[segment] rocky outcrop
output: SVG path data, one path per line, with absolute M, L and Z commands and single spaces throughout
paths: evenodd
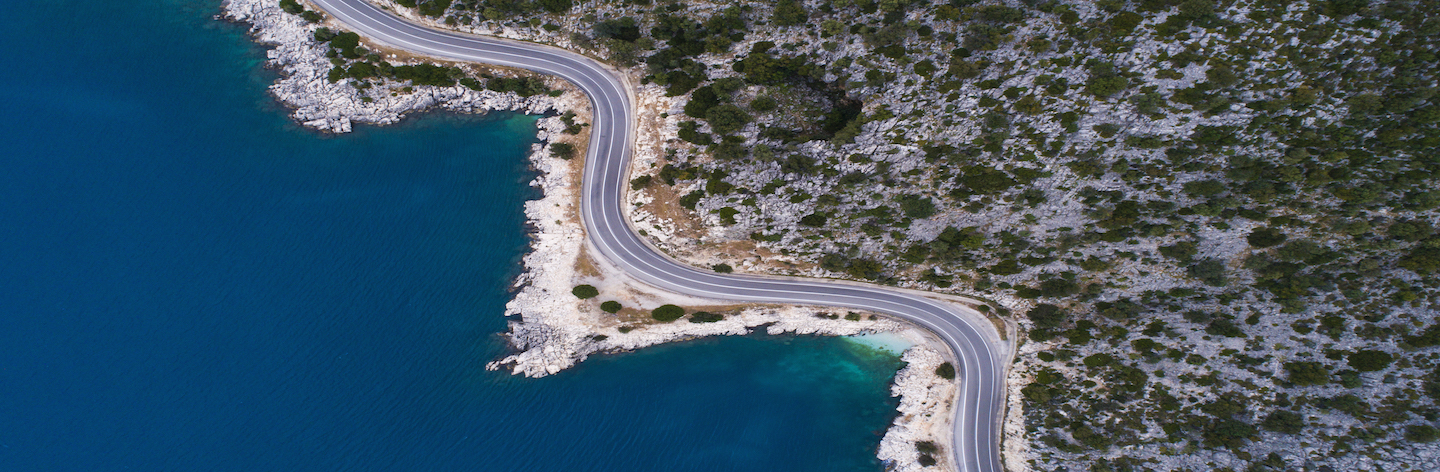
M 934 465 L 946 470 L 955 469 L 949 444 L 952 419 L 950 412 L 957 393 L 957 386 L 954 380 L 946 380 L 936 375 L 936 370 L 947 358 L 936 350 L 922 346 L 916 346 L 906 351 L 901 357 L 908 365 L 897 373 L 891 393 L 901 399 L 898 416 L 882 440 L 877 456 L 889 466 L 887 470 L 899 472 L 919 471 L 927 467 L 920 462 L 921 454 L 927 454 L 936 461 Z M 916 444 L 929 441 L 938 450 L 927 452 L 921 451 Z
M 558 99 L 542 95 L 522 98 L 515 94 L 471 89 L 459 85 L 450 87 L 416 86 L 401 82 L 384 82 L 364 90 L 355 88 L 351 78 L 331 83 L 326 76 L 333 66 L 325 55 L 327 47 L 314 39 L 314 31 L 322 25 L 338 29 L 338 25 L 312 24 L 279 9 L 278 2 L 267 0 L 227 0 L 223 6 L 223 18 L 250 24 L 252 34 L 258 42 L 274 46 L 268 52 L 266 65 L 281 72 L 282 78 L 270 86 L 271 93 L 282 103 L 293 108 L 290 116 L 305 126 L 326 132 L 343 133 L 351 131 L 352 123 L 389 124 L 397 122 L 408 113 L 438 108 L 469 113 L 481 113 L 491 110 L 507 110 L 535 113 L 555 111 L 561 106 Z M 386 59 L 397 64 L 414 62 L 404 58 L 391 56 Z

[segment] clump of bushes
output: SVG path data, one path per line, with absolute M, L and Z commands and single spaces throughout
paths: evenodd
M 602 311 L 613 314 L 618 312 L 623 308 L 622 304 L 617 301 L 612 300 L 601 303 L 600 307 Z
M 318 23 L 324 18 L 317 12 L 306 9 L 295 0 L 282 0 L 278 3 L 282 10 L 288 13 L 300 16 L 303 19 L 310 23 Z
M 681 307 L 671 304 L 667 304 L 652 310 L 651 315 L 655 320 L 663 322 L 672 322 L 679 319 L 685 315 L 685 310 Z

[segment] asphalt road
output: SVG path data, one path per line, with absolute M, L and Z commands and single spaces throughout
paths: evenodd
M 746 302 L 805 304 L 866 309 L 910 320 L 938 334 L 958 354 L 961 392 L 954 422 L 954 459 L 960 472 L 1000 472 L 999 437 L 1006 346 L 992 324 L 977 313 L 926 298 L 914 292 L 854 283 L 792 278 L 723 275 L 677 263 L 640 239 L 621 213 L 636 122 L 632 97 L 619 74 L 588 57 L 549 46 L 439 31 L 405 21 L 362 0 L 311 0 L 322 9 L 368 39 L 427 56 L 520 68 L 557 76 L 575 83 L 592 101 L 594 114 L 583 182 L 582 213 L 587 233 L 599 253 L 636 279 L 668 290 L 708 298 Z

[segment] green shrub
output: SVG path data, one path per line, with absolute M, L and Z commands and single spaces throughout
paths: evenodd
M 414 65 L 394 66 L 394 76 L 400 80 L 408 80 L 417 85 L 424 85 L 444 87 L 454 86 L 457 81 L 456 76 L 463 76 L 462 72 L 457 69 L 427 64 L 418 64 Z M 331 43 L 335 45 L 341 38 L 337 36 Z
M 683 110 L 686 115 L 696 118 L 704 119 L 708 111 L 712 108 L 720 104 L 719 98 L 712 87 L 708 86 L 699 88 L 692 93 L 688 102 L 684 105 Z
M 823 212 L 817 212 L 804 216 L 799 220 L 799 224 L 812 227 L 823 227 L 826 223 L 828 218 Z
M 279 5 L 281 9 L 287 13 L 298 15 L 305 10 L 303 6 L 299 4 L 296 0 L 280 0 Z
M 987 270 L 993 274 L 1003 276 L 1018 274 L 1024 271 L 1015 259 L 1007 259 L 996 263 Z
M 1050 329 L 1057 328 L 1062 325 L 1066 318 L 1064 311 L 1058 306 L 1051 304 L 1040 304 L 1028 311 L 1027 315 L 1035 324 L 1038 329 Z
M 953 380 L 956 375 L 956 371 L 953 365 L 949 362 L 945 362 L 935 368 L 935 374 L 940 377 L 947 380 Z
M 689 320 L 692 323 L 711 323 L 720 321 L 724 319 L 724 315 L 701 311 L 699 311 L 692 314 Z
M 1310 361 L 1288 362 L 1283 366 L 1288 375 L 1289 382 L 1297 386 L 1307 386 L 1324 385 L 1331 382 L 1331 376 L 1327 367 L 1322 363 Z
M 1276 410 L 1266 417 L 1263 421 L 1261 425 L 1264 429 L 1287 434 L 1296 434 L 1302 431 L 1305 425 L 1304 416 L 1298 413 L 1287 410 Z
M 724 263 L 720 263 L 718 264 L 712 265 L 712 270 L 718 273 L 732 273 L 734 268 L 729 265 Z
M 729 134 L 738 131 L 751 121 L 751 116 L 738 106 L 731 104 L 722 104 L 709 108 L 705 113 L 705 119 L 717 133 L 724 134 Z
M 1400 259 L 1397 265 L 1403 268 L 1422 273 L 1427 273 L 1440 271 L 1440 247 L 1432 247 L 1427 245 L 1423 245 L 1416 248 L 1411 252 Z
M 1129 87 L 1129 80 L 1121 76 L 1113 63 L 1097 61 L 1088 66 L 1091 76 L 1086 85 L 1086 91 L 1097 97 L 1108 97 L 1124 90 Z
M 1425 348 L 1440 345 L 1440 324 L 1434 324 L 1418 334 L 1413 336 L 1406 336 L 1405 342 L 1416 348 Z
M 552 157 L 568 160 L 572 159 L 576 153 L 574 146 L 568 143 L 553 143 L 550 145 L 551 149 L 551 153 Z
M 777 26 L 795 26 L 803 24 L 808 18 L 808 14 L 799 1 L 795 0 L 780 0 L 773 9 L 773 23 Z
M 1210 286 L 1219 287 L 1225 286 L 1227 282 L 1227 278 L 1225 274 L 1225 266 L 1221 261 L 1214 259 L 1205 259 L 1189 266 L 1186 273 Z
M 1114 360 L 1113 356 L 1103 353 L 1098 353 L 1085 357 L 1083 360 L 1083 364 L 1088 367 L 1102 367 L 1110 365 Z
M 508 92 L 513 92 L 522 97 L 529 97 L 537 95 L 548 94 L 553 95 L 542 79 L 535 77 L 517 77 L 513 78 L 503 77 L 495 77 L 487 80 L 486 87 L 490 90 L 503 93 Z
M 622 304 L 617 301 L 612 300 L 601 303 L 600 307 L 602 311 L 613 314 L 618 312 L 623 308 Z
M 915 443 L 917 451 L 924 454 L 934 454 L 939 452 L 939 448 L 934 442 L 928 441 L 919 441 Z
M 1016 185 L 1016 181 L 1003 171 L 993 168 L 978 166 L 962 168 L 960 177 L 957 178 L 956 183 L 968 189 L 970 194 L 986 195 L 999 193 Z
M 651 313 L 652 318 L 659 321 L 666 322 L 672 322 L 679 319 L 685 315 L 685 310 L 681 307 L 672 304 L 668 304 L 655 308 Z
M 422 15 L 433 17 L 438 17 L 444 14 L 452 2 L 451 0 L 430 0 L 420 4 L 417 10 Z
M 572 290 L 572 294 L 581 299 L 588 299 L 593 298 L 599 295 L 599 291 L 596 287 L 585 284 L 576 286 Z
M 322 43 L 331 41 L 338 34 L 328 28 L 324 27 L 320 27 L 313 32 L 313 36 L 316 41 Z
M 1421 424 L 1407 426 L 1405 434 L 1405 438 L 1411 442 L 1424 443 L 1434 442 L 1438 438 L 1440 438 L 1440 432 L 1433 426 Z
M 1080 287 L 1077 283 L 1063 278 L 1053 278 L 1042 281 L 1039 288 L 1041 296 L 1055 298 L 1068 296 L 1079 292 Z
M 901 198 L 901 208 L 906 217 L 916 219 L 920 219 L 927 218 L 934 215 L 937 211 L 936 207 L 930 198 L 922 197 L 915 195 L 907 195 Z
M 550 13 L 563 13 L 568 11 L 573 7 L 572 0 L 539 0 L 537 3 L 546 11 Z
M 752 111 L 759 113 L 762 113 L 774 110 L 778 104 L 774 98 L 767 96 L 760 96 L 751 101 L 749 105 Z
M 349 58 L 355 58 L 359 56 L 357 49 L 359 46 L 360 36 L 356 33 L 347 31 L 336 33 L 329 39 L 330 47 L 343 56 Z
M 1360 350 L 1349 354 L 1347 361 L 1349 366 L 1360 372 L 1371 372 L 1383 370 L 1389 366 L 1394 360 L 1392 355 L 1383 351 L 1371 350 Z
M 1210 322 L 1204 331 L 1208 334 L 1229 337 L 1244 337 L 1246 336 L 1243 330 L 1231 320 L 1226 318 L 1219 318 Z
M 698 203 L 705 195 L 703 190 L 696 190 L 681 197 L 678 202 L 683 207 L 691 210 L 695 210 Z
M 653 177 L 649 173 L 638 177 L 630 181 L 630 187 L 633 191 L 637 191 L 647 187 L 651 184 Z

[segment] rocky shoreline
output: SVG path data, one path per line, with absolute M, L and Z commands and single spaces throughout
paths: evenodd
M 896 375 L 891 394 L 901 398 L 899 413 L 882 440 L 877 455 L 892 471 L 950 470 L 948 435 L 957 389 L 953 382 L 940 378 L 935 372 L 940 363 L 955 361 L 947 348 L 922 330 L 896 320 L 859 313 L 834 313 L 833 308 L 739 305 L 664 292 L 634 281 L 592 257 L 578 214 L 578 185 L 584 162 L 552 157 L 551 144 L 565 142 L 583 150 L 588 133 L 566 134 L 567 123 L 555 115 L 538 121 L 538 140 L 528 159 L 540 175 L 530 184 L 543 190 L 543 198 L 525 203 L 525 212 L 533 229 L 531 251 L 524 258 L 525 271 L 515 282 L 516 294 L 506 307 L 506 315 L 512 317 L 506 337 L 517 352 L 487 365 L 491 370 L 506 368 L 513 373 L 536 377 L 554 374 L 597 353 L 625 351 L 663 343 L 714 335 L 744 335 L 763 328 L 770 334 L 794 333 L 843 336 L 895 331 L 916 344 L 901 356 L 908 365 Z M 280 9 L 276 0 L 226 0 L 222 18 L 249 24 L 254 40 L 271 46 L 266 65 L 282 72 L 269 91 L 291 110 L 291 117 L 304 126 L 329 133 L 350 133 L 355 122 L 379 125 L 395 123 L 409 113 L 437 109 L 475 114 L 499 109 L 533 114 L 573 112 L 580 121 L 589 121 L 588 102 L 566 82 L 546 77 L 547 86 L 566 91 L 557 97 L 538 95 L 529 97 L 464 87 L 414 86 L 387 80 L 362 93 L 345 79 L 332 83 L 326 76 L 332 65 L 325 55 L 326 46 L 314 40 L 313 33 L 318 26 L 343 29 L 338 23 L 311 24 Z M 724 313 L 725 319 L 711 323 L 656 323 L 645 314 L 664 303 Z M 594 285 L 602 294 L 593 300 L 580 300 L 569 292 L 578 284 Z M 934 466 L 923 466 L 917 442 L 938 445 Z M 425 62 L 371 44 L 394 64 Z M 618 300 L 625 308 L 615 315 L 598 309 L 598 300 Z M 453 64 L 476 76 L 474 65 Z

